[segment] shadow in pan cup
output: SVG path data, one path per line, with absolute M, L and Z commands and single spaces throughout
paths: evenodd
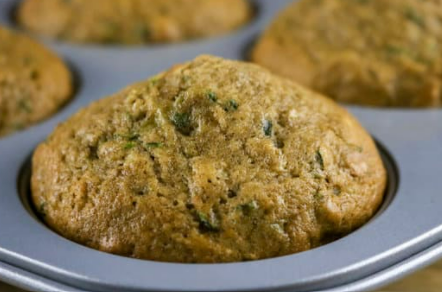
M 385 168 L 387 173 L 387 183 L 385 192 L 383 202 L 379 209 L 375 215 L 371 220 L 373 220 L 378 217 L 382 215 L 382 214 L 388 207 L 394 199 L 400 182 L 400 173 L 394 158 L 382 143 L 377 140 L 375 140 L 377 147 L 383 162 Z
M 376 145 L 380 154 L 387 172 L 388 179 L 383 202 L 378 211 L 368 223 L 361 227 L 362 228 L 377 218 L 381 216 L 383 212 L 387 209 L 394 199 L 399 183 L 399 172 L 393 157 L 389 152 L 380 142 L 376 141 Z M 18 176 L 17 184 L 19 196 L 24 207 L 34 219 L 44 224 L 43 218 L 41 216 L 41 212 L 37 212 L 39 207 L 33 204 L 31 196 L 31 189 L 30 185 L 32 173 L 32 154 L 28 156 L 23 165 Z
M 21 3 L 21 1 L 13 1 L 15 2 L 11 2 L 8 12 L 7 19 L 10 25 L 17 26 L 18 28 L 18 15 L 19 7 Z

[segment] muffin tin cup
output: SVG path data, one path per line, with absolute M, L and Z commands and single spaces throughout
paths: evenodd
M 253 21 L 239 30 L 220 37 L 177 44 L 132 47 L 79 45 L 42 40 L 75 67 L 82 83 L 72 100 L 53 117 L 37 125 L 0 140 L 0 279 L 22 288 L 43 291 L 319 291 L 360 291 L 374 288 L 400 277 L 435 260 L 442 255 L 442 193 L 442 110 L 411 110 L 347 107 L 376 139 L 389 175 L 388 187 L 383 207 L 371 221 L 350 235 L 316 249 L 282 257 L 248 262 L 217 264 L 184 264 L 156 262 L 122 257 L 97 251 L 67 240 L 49 229 L 34 214 L 29 199 L 30 158 L 35 147 L 49 135 L 56 125 L 93 100 L 112 94 L 137 81 L 145 79 L 178 63 L 192 59 L 201 54 L 211 54 L 233 59 L 243 59 L 255 39 L 277 12 L 288 4 L 291 0 L 255 0 L 257 15 Z M 0 23 L 14 27 L 10 15 L 17 0 L 0 0 Z

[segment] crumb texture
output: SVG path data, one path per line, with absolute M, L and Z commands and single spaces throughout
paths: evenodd
M 50 137 L 36 149 L 33 159 L 32 194 L 35 205 L 48 225 L 65 237 L 99 250 L 138 258 L 171 262 L 202 263 L 254 260 L 285 255 L 311 249 L 355 230 L 370 219 L 382 201 L 386 178 L 386 173 L 376 148 L 371 138 L 351 115 L 332 101 L 291 82 L 275 76 L 258 66 L 209 56 L 201 56 L 191 62 L 177 66 L 149 80 L 129 87 L 114 96 L 95 102 L 60 125 Z

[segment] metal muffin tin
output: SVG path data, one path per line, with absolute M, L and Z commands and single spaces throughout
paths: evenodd
M 257 8 L 256 19 L 239 30 L 220 37 L 177 44 L 136 47 L 76 45 L 41 40 L 67 60 L 80 80 L 78 89 L 72 101 L 53 117 L 33 127 L 0 140 L 0 280 L 27 289 L 42 291 L 320 291 L 362 291 L 376 288 L 427 264 L 442 256 L 442 155 L 442 110 L 408 110 L 347 107 L 375 137 L 389 174 L 389 184 L 384 205 L 375 217 L 360 229 L 337 241 L 309 251 L 277 258 L 248 262 L 221 264 L 181 264 L 146 261 L 117 256 L 97 251 L 72 242 L 58 235 L 42 224 L 34 214 L 29 201 L 30 156 L 35 146 L 49 134 L 56 125 L 93 100 L 109 95 L 136 81 L 145 79 L 177 63 L 191 59 L 200 54 L 207 53 L 233 59 L 243 59 L 254 40 L 278 11 L 288 4 L 291 0 L 253 0 Z M 0 23 L 14 28 L 10 15 L 18 0 L 0 0 Z

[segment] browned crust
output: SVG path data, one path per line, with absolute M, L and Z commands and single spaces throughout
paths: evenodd
M 63 236 L 96 249 L 137 258 L 173 262 L 227 262 L 268 258 L 307 250 L 349 233 L 369 220 L 381 203 L 386 181 L 386 172 L 372 139 L 351 115 L 332 101 L 288 81 L 274 76 L 257 66 L 203 55 L 189 63 L 178 66 L 149 80 L 129 87 L 114 96 L 95 102 L 79 112 L 57 128 L 48 140 L 37 148 L 33 157 L 32 193 L 33 201 L 47 223 Z
M 71 75 L 68 69 L 61 59 L 46 48 L 27 37 L 5 29 L 0 27 L 0 136 L 6 135 L 34 124 L 50 116 L 71 97 L 72 91 L 72 84 Z

